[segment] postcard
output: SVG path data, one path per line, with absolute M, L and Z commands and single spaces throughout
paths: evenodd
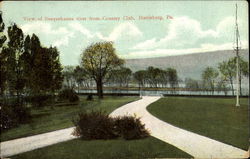
M 31 159 L 36 158 L 101 159 L 182 158 L 249 158 L 249 40 L 248 5 L 247 1 L 193 1 L 188 1 L 0 1 L 0 88 L 1 134 L 0 152 L 1 158 Z

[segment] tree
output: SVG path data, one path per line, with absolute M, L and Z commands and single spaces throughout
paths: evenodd
M 4 34 L 3 32 L 5 27 L 5 23 L 4 25 L 2 17 L 2 13 L 0 10 L 0 95 L 3 95 L 6 87 L 7 75 L 7 66 L 6 68 L 7 62 L 7 52 L 5 47 L 3 47 L 3 45 L 7 39 L 7 38 Z
M 234 95 L 234 90 L 233 81 L 236 76 L 236 57 L 234 57 L 226 61 L 222 61 L 224 62 L 219 63 L 219 67 L 218 67 L 222 76 L 222 78 L 229 82 L 231 86 L 231 90 L 233 95 Z M 249 70 L 248 65 L 249 65 L 247 61 L 245 61 L 241 56 L 239 59 L 239 67 L 240 65 L 239 75 L 240 93 L 241 95 L 242 93 L 241 82 L 243 77 L 248 77 L 249 75 Z
M 70 89 L 74 89 L 75 87 L 74 71 L 74 66 L 65 66 L 63 69 L 63 73 L 64 79 L 66 82 L 66 87 Z
M 85 76 L 86 78 L 85 74 L 85 70 L 79 66 L 76 66 L 73 72 L 73 77 L 76 83 L 77 83 L 78 93 L 80 92 L 80 87 L 81 87 L 83 82 L 85 81 Z
M 162 70 L 158 68 L 155 68 L 151 66 L 149 67 L 148 67 L 146 71 L 147 71 L 148 78 L 147 78 L 149 83 L 151 87 L 153 87 L 157 88 L 162 78 Z
M 207 69 L 206 67 L 202 74 L 203 85 L 205 89 L 212 91 L 212 95 L 213 93 L 214 95 L 215 87 L 216 80 L 219 74 L 217 70 L 211 67 L 207 67 Z
M 230 82 L 231 87 L 232 95 L 234 95 L 234 92 L 233 79 L 236 75 L 236 69 L 234 61 L 232 59 L 228 61 L 224 61 L 221 63 L 219 63 L 219 67 L 218 67 L 222 75 L 222 77 L 221 78 L 225 80 Z
M 86 48 L 82 54 L 82 65 L 83 67 L 90 76 L 95 80 L 97 88 L 97 92 L 99 99 L 103 98 L 103 85 L 110 76 L 112 71 L 113 70 L 123 65 L 124 64 L 124 60 L 120 59 L 116 54 L 116 52 L 112 42 L 100 42 L 92 44 Z
M 21 60 L 21 58 L 20 58 L 24 52 L 24 36 L 22 31 L 16 24 L 12 24 L 12 25 L 8 27 L 8 40 L 9 38 L 8 45 L 7 65 L 8 72 L 7 73 L 7 79 L 10 93 L 13 95 L 15 91 L 15 94 L 16 92 L 18 98 L 19 98 L 24 88 L 24 83 L 25 83 L 24 79 L 23 68 Z
M 131 69 L 125 67 L 121 67 L 121 68 L 113 70 L 112 72 L 112 76 L 110 80 L 110 82 L 114 84 L 118 84 L 121 88 L 123 86 L 128 87 L 129 81 L 131 78 L 132 73 Z
M 138 70 L 140 71 L 135 72 L 133 76 L 134 76 L 134 79 L 138 82 L 139 88 L 140 90 L 140 88 L 145 86 L 145 82 L 147 71 L 143 70 Z
M 172 88 L 175 88 L 178 84 L 178 77 L 176 69 L 172 68 L 167 68 L 166 72 L 167 70 L 168 80 L 170 84 L 171 89 Z
M 218 92 L 223 91 L 226 96 L 229 89 L 230 91 L 230 88 L 228 88 L 227 81 L 225 78 L 221 77 L 218 82 L 217 84 L 217 88 Z
M 185 88 L 189 89 L 193 89 L 196 90 L 200 88 L 199 83 L 197 80 L 190 78 L 186 78 L 185 81 Z
M 239 69 L 240 67 L 239 72 L 239 77 L 240 91 L 240 95 L 242 95 L 242 81 L 243 77 L 249 77 L 249 63 L 246 61 L 240 56 L 239 57 Z M 236 56 L 234 59 L 235 67 L 236 69 Z
M 39 38 L 34 34 L 33 34 L 31 38 L 28 35 L 25 39 L 24 44 L 25 47 L 24 52 L 21 58 L 23 62 L 24 74 L 25 74 L 26 86 L 30 93 L 39 95 L 40 94 L 46 94 L 50 93 L 54 94 L 54 92 L 60 89 L 62 85 L 63 76 L 62 75 L 62 67 L 60 63 L 59 56 L 59 52 L 56 47 L 51 47 L 47 48 L 41 46 Z

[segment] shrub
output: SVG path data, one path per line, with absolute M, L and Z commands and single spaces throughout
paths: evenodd
M 87 99 L 85 100 L 89 101 L 93 100 L 93 95 L 92 94 L 88 94 Z
M 86 140 L 95 139 L 112 139 L 118 137 L 115 133 L 115 127 L 114 123 L 115 123 L 113 118 L 111 118 L 107 115 L 102 112 L 93 112 L 93 111 L 89 113 L 79 113 L 77 119 L 73 120 L 73 122 L 76 127 L 73 133 L 73 135 L 81 137 L 81 138 Z
M 79 97 L 78 97 L 76 92 L 72 89 L 66 89 L 62 90 L 61 92 L 59 92 L 58 96 L 59 100 L 68 100 L 70 102 L 74 102 L 79 101 Z
M 149 136 L 150 135 L 147 129 L 145 129 L 145 125 L 141 123 L 140 118 L 136 118 L 135 116 L 125 116 L 121 117 L 117 117 L 115 120 L 116 130 L 118 134 L 122 137 L 127 140 L 138 139 L 144 138 Z
M 89 113 L 79 113 L 77 119 L 73 120 L 73 122 L 76 127 L 74 130 L 73 135 L 80 137 L 83 139 L 87 140 L 96 139 L 113 139 L 119 137 L 121 137 L 127 140 L 137 139 L 144 138 L 149 136 L 149 132 L 145 128 L 145 126 L 141 123 L 140 119 L 133 116 L 126 116 L 113 118 L 109 116 L 102 112 L 93 112 L 93 111 Z
M 37 107 L 41 107 L 45 105 L 47 105 L 45 104 L 53 99 L 53 96 L 51 95 L 33 95 L 35 96 L 31 96 L 25 97 L 25 101 L 30 103 L 34 106 Z
M 8 102 L 1 102 L 0 105 L 1 120 L 0 127 L 1 125 L 1 130 L 6 130 L 17 126 L 20 124 L 28 122 L 31 119 L 30 110 L 23 105 L 23 102 L 17 102 L 15 99 L 14 101 Z

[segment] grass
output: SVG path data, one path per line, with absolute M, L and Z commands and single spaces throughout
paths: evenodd
M 72 120 L 80 111 L 84 111 L 99 110 L 104 111 L 110 113 L 115 109 L 129 102 L 139 99 L 139 97 L 106 97 L 102 100 L 100 100 L 95 97 L 93 101 L 87 101 L 85 96 L 80 96 L 80 102 L 74 105 L 67 103 L 61 103 L 54 107 L 48 106 L 43 108 L 37 109 L 31 109 L 32 121 L 29 123 L 20 125 L 20 126 L 1 133 L 1 141 L 4 141 L 17 138 L 29 136 L 56 130 L 66 128 L 73 126 Z
M 70 158 L 79 159 L 99 159 L 103 158 L 108 159 L 123 159 L 127 158 L 131 159 L 152 158 L 161 158 L 165 157 L 172 158 L 191 158 L 192 156 L 168 144 L 157 139 L 152 137 L 147 137 L 149 138 L 138 140 L 133 140 L 125 141 L 121 139 L 113 140 L 103 140 L 85 141 L 78 139 L 73 140 L 61 143 L 43 148 L 28 152 L 12 157 L 14 159 L 31 159 L 35 158 L 44 159 L 72 159 Z
M 248 142 L 249 137 L 248 106 L 248 99 L 244 98 L 240 99 L 241 103 L 241 106 L 237 108 L 235 106 L 235 99 L 221 98 L 196 98 L 174 97 L 169 97 L 167 98 L 163 98 L 152 104 L 147 108 L 149 112 L 160 119 L 178 127 L 200 134 L 217 140 L 240 148 L 246 150 L 248 150 L 249 143 Z

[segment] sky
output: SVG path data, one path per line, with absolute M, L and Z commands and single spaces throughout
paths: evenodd
M 73 2 L 67 1 L 5 1 L 0 3 L 0 9 L 3 13 L 3 19 L 6 26 L 8 26 L 14 22 L 22 29 L 25 35 L 31 35 L 34 33 L 39 36 L 42 45 L 47 46 L 56 46 L 60 52 L 60 60 L 63 65 L 78 65 L 80 62 L 80 56 L 88 45 L 96 42 L 107 41 L 113 41 L 116 52 L 119 57 L 127 59 L 136 58 L 143 58 L 180 55 L 220 50 L 229 50 L 233 49 L 235 36 L 235 5 L 237 2 L 238 8 L 238 22 L 242 49 L 248 49 L 248 7 L 246 1 L 146 1 L 77 1 Z

